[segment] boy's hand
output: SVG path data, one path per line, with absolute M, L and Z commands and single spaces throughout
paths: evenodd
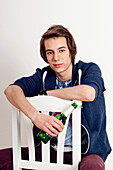
M 60 131 L 61 133 L 64 127 L 63 123 L 55 117 L 53 116 L 43 114 L 37 111 L 36 111 L 32 119 L 32 122 L 40 129 L 44 131 L 50 135 L 54 137 L 58 135 Z

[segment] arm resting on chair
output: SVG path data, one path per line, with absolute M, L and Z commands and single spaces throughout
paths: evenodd
M 92 87 L 88 85 L 77 85 L 77 86 L 65 88 L 53 90 L 47 91 L 47 93 L 48 95 L 57 97 L 68 100 L 72 100 L 87 101 L 93 101 L 95 98 L 95 89 Z
M 52 116 L 42 114 L 31 105 L 26 98 L 24 94 L 22 89 L 19 86 L 15 85 L 11 85 L 13 86 L 9 86 L 4 92 L 6 96 L 10 103 L 20 110 L 28 117 L 29 117 L 36 126 L 41 129 L 48 133 L 48 134 L 52 136 L 56 136 L 63 130 L 64 126 L 61 121 L 56 118 Z M 58 131 L 56 130 L 57 128 L 58 130 Z M 54 127 L 56 128 L 53 128 Z

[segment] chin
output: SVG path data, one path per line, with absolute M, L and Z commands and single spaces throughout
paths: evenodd
M 64 69 L 60 67 L 58 68 L 54 67 L 53 70 L 56 72 L 62 72 Z

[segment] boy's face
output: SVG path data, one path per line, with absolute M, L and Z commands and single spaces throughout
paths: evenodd
M 51 68 L 53 69 L 60 80 L 65 81 L 71 78 L 72 76 L 72 65 L 71 56 L 67 45 L 66 38 L 64 37 L 57 37 L 53 38 L 50 38 L 44 41 L 46 42 L 44 42 L 46 54 L 47 60 Z

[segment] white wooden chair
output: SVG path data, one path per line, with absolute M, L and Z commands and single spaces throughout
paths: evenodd
M 63 163 L 63 155 L 65 136 L 69 118 L 69 116 L 64 127 L 63 132 L 60 133 L 58 137 L 57 159 L 57 163 L 50 163 L 50 143 L 49 141 L 46 145 L 42 143 L 42 162 L 35 161 L 35 153 L 34 144 L 32 124 L 31 120 L 27 117 L 24 114 L 14 107 L 13 109 L 12 116 L 12 127 L 13 147 L 13 164 L 14 170 L 19 170 L 23 168 L 34 170 L 32 169 L 42 170 L 46 169 L 47 170 L 74 170 L 78 170 L 78 165 L 81 159 L 81 102 L 77 101 L 75 101 L 78 105 L 78 107 L 73 111 L 72 124 L 72 134 L 73 152 L 72 157 L 73 163 L 72 165 L 64 164 Z M 48 96 L 35 96 L 37 97 L 27 98 L 27 99 L 37 110 L 41 111 L 45 114 L 48 114 L 49 111 L 56 112 L 60 112 L 64 113 L 70 106 L 72 103 L 72 101 L 65 100 L 54 97 Z M 25 127 L 26 132 L 28 141 L 29 153 L 29 160 L 21 160 L 21 117 L 22 119 L 23 117 L 26 128 Z

